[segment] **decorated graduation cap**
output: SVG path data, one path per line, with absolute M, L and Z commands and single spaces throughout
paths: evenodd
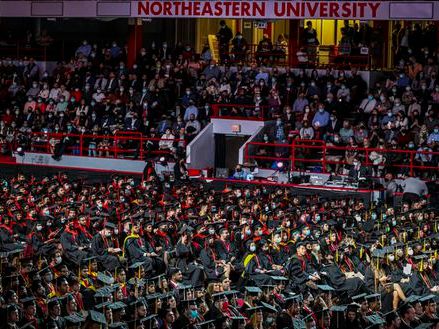
M 250 295 L 256 296 L 260 294 L 261 292 L 262 294 L 262 290 L 258 287 L 252 286 L 246 286 L 245 288 L 245 292 Z
M 104 314 L 103 313 L 92 310 L 90 310 L 86 319 L 87 322 L 90 322 L 95 323 L 101 325 L 106 325 L 107 322 Z
M 369 322 L 371 324 L 368 328 L 372 329 L 373 328 L 379 328 L 383 325 L 387 323 L 386 322 L 381 316 L 376 313 L 366 316 L 366 318 Z
M 102 272 L 98 272 L 97 275 L 97 280 L 105 285 L 110 285 L 114 283 L 114 278 Z

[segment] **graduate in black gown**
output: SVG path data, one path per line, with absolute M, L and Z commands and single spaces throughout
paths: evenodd
M 147 251 L 143 240 L 139 234 L 140 230 L 140 226 L 137 222 L 132 224 L 131 233 L 125 239 L 123 243 L 123 257 L 125 257 L 130 265 L 137 263 L 142 263 L 144 268 L 146 272 L 150 273 L 154 270 L 153 265 L 152 259 L 147 256 Z
M 192 234 L 188 226 L 183 226 L 179 233 L 181 237 L 176 245 L 176 265 L 181 271 L 183 275 L 184 281 L 187 284 L 189 284 L 195 287 L 202 285 L 204 279 L 204 275 L 203 268 L 196 260 L 196 256 L 195 249 L 192 244 Z
M 289 270 L 290 290 L 303 291 L 309 286 L 315 286 L 315 282 L 319 281 L 320 277 L 315 273 L 313 273 L 310 267 L 306 258 L 306 250 L 305 243 L 299 241 L 296 245 L 296 253 L 291 259 L 289 265 Z
M 100 262 L 106 270 L 110 271 L 114 271 L 116 268 L 121 266 L 118 255 L 121 251 L 121 249 L 115 247 L 112 242 L 111 238 L 116 227 L 115 223 L 106 222 L 103 229 L 93 236 L 91 243 L 91 254 L 97 257 L 98 262 Z
M 338 292 L 346 292 L 350 296 L 356 295 L 360 290 L 363 286 L 363 281 L 358 277 L 347 278 L 345 274 L 341 271 L 337 264 L 334 261 L 334 255 L 329 252 L 324 253 L 325 263 L 323 267 L 321 272 L 326 274 L 325 276 L 328 281 L 328 284 L 334 288 Z
M 74 227 L 73 222 L 71 222 L 66 225 L 65 231 L 61 234 L 60 239 L 64 252 L 67 258 L 71 261 L 76 264 L 80 264 L 82 260 L 87 257 L 86 246 L 79 245 L 78 238 L 78 233 Z

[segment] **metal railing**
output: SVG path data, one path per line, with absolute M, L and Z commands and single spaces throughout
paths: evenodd
M 334 166 L 352 165 L 353 158 L 360 160 L 363 166 L 373 169 L 378 173 L 386 169 L 393 169 L 399 171 L 408 173 L 412 175 L 416 172 L 420 172 L 431 171 L 439 173 L 439 152 L 428 150 L 416 150 L 394 149 L 342 146 L 336 146 L 329 144 L 321 140 L 313 140 L 295 139 L 290 143 L 286 143 L 282 144 L 278 143 L 250 142 L 245 145 L 244 152 L 244 158 L 246 162 L 257 162 L 260 167 L 275 168 L 275 164 L 280 161 L 285 162 L 289 164 L 289 169 L 293 171 L 304 171 L 328 173 L 334 173 Z
M 186 148 L 186 143 L 184 139 L 169 139 L 145 137 L 139 132 L 118 132 L 113 135 L 81 134 L 57 133 L 34 132 L 24 135 L 16 135 L 13 141 L 8 143 L 9 152 L 13 153 L 20 147 L 26 152 L 50 154 L 56 154 L 60 152 L 60 147 L 62 147 L 62 154 L 65 155 L 113 158 L 145 159 L 173 153 L 178 148 Z

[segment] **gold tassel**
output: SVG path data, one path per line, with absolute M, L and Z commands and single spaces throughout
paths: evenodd
M 435 250 L 434 253 L 434 259 L 438 260 L 437 259 L 437 250 Z
M 335 258 L 336 258 L 336 262 L 338 262 L 339 257 L 339 253 L 337 248 Z
M 422 272 L 424 267 L 423 264 L 423 259 L 422 259 L 420 264 L 420 268 L 419 271 Z
M 364 249 L 362 246 L 360 249 L 360 259 L 362 259 L 364 251 Z

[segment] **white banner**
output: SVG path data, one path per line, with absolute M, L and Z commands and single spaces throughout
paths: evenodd
M 0 17 L 134 17 L 157 18 L 238 18 L 259 20 L 268 19 L 310 19 L 314 18 L 329 19 L 391 20 L 439 20 L 439 1 L 316 1 L 303 1 L 237 0 L 233 1 L 221 0 L 198 0 L 184 1 L 162 0 L 141 0 L 135 1 L 125 0 L 66 0 L 16 1 L 0 0 Z

